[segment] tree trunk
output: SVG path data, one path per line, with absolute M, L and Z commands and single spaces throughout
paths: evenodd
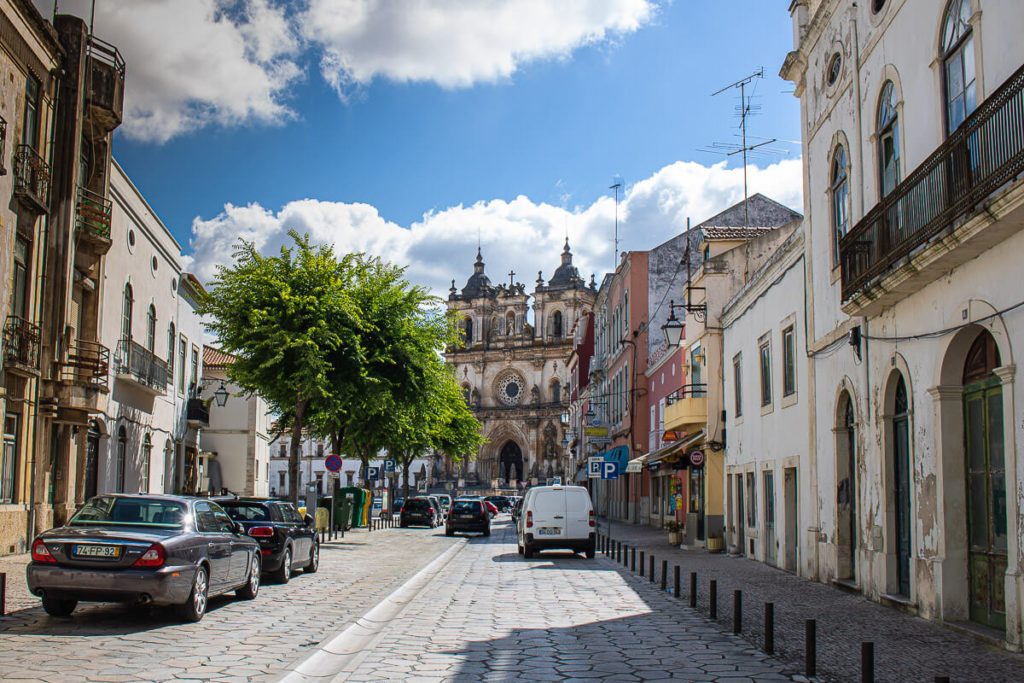
M 296 404 L 292 429 L 292 435 L 289 452 L 289 497 L 292 502 L 297 505 L 299 498 L 298 483 L 299 461 L 304 415 L 308 400 L 301 400 Z
M 403 498 L 408 501 L 409 495 L 409 470 L 411 465 L 411 461 L 407 458 L 403 457 L 403 475 L 404 479 Z

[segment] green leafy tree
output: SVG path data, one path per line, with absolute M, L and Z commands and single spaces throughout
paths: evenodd
M 220 266 L 201 309 L 208 318 L 207 329 L 216 336 L 221 347 L 238 358 L 228 371 L 231 378 L 248 395 L 261 394 L 282 417 L 292 434 L 288 468 L 291 500 L 298 501 L 298 466 L 302 432 L 314 408 L 332 399 L 337 392 L 336 377 L 361 378 L 365 362 L 362 352 L 360 306 L 351 293 L 363 267 L 361 260 L 351 255 L 338 259 L 328 246 L 310 244 L 309 238 L 291 230 L 292 245 L 282 247 L 278 256 L 262 256 L 252 242 L 239 241 L 232 266 Z

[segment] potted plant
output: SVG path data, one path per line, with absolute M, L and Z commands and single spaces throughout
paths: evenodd
M 665 523 L 664 527 L 669 535 L 669 543 L 672 545 L 677 546 L 682 543 L 682 539 L 684 526 L 681 522 L 674 520 L 670 520 Z
M 723 535 L 722 531 L 717 531 L 708 536 L 706 545 L 708 552 L 718 553 L 723 551 L 724 546 Z

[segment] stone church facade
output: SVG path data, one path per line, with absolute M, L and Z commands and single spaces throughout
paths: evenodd
M 463 465 L 460 477 L 490 486 L 517 487 L 520 482 L 539 483 L 558 475 L 568 482 L 576 471 L 561 443 L 566 429 L 561 420 L 568 403 L 566 362 L 574 345 L 572 323 L 582 312 L 592 310 L 596 294 L 593 277 L 589 286 L 578 274 L 567 239 L 558 268 L 546 284 L 540 271 L 532 295 L 527 293 L 525 285 L 514 280 L 514 270 L 508 284 L 493 285 L 485 273 L 484 262 L 479 249 L 473 273 L 460 293 L 453 280 L 447 305 L 449 312 L 459 316 L 464 345 L 447 351 L 446 360 L 454 366 L 464 394 L 476 417 L 480 420 L 486 441 L 473 460 Z

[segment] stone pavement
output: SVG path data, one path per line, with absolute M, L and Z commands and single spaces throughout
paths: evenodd
M 437 573 L 399 615 L 390 621 L 379 637 L 335 677 L 335 681 L 399 680 L 404 681 L 572 681 L 593 680 L 786 681 L 779 663 L 700 617 L 645 581 L 619 570 L 607 559 L 588 560 L 570 553 L 548 551 L 528 561 L 518 555 L 511 525 L 504 516 L 493 524 L 491 538 L 475 537 Z
M 352 531 L 342 540 L 323 544 L 319 572 L 311 575 L 296 574 L 287 585 L 265 584 L 254 601 L 240 601 L 231 596 L 212 599 L 209 612 L 199 624 L 181 624 L 167 608 L 136 609 L 110 604 L 83 604 L 68 618 L 49 618 L 24 586 L 24 568 L 28 555 L 0 558 L 0 570 L 8 573 L 9 608 L 19 608 L 0 620 L 0 681 L 85 681 L 271 681 L 306 657 L 320 642 L 346 627 L 452 545 L 466 541 L 445 537 L 442 530 L 414 529 L 388 529 L 372 532 Z
M 823 583 L 811 581 L 754 560 L 696 550 L 682 550 L 667 543 L 667 533 L 653 527 L 612 522 L 612 538 L 637 549 L 645 552 L 648 572 L 651 553 L 655 555 L 656 585 L 660 585 L 662 560 L 668 560 L 668 590 L 672 590 L 674 565 L 681 566 L 681 604 L 689 606 L 689 572 L 698 573 L 698 612 L 708 615 L 710 579 L 717 580 L 719 624 L 732 630 L 734 588 L 742 590 L 742 636 L 760 649 L 763 645 L 764 602 L 774 602 L 775 655 L 787 662 L 790 672 L 804 672 L 805 619 L 817 620 L 817 680 L 860 681 L 861 642 L 874 642 L 876 681 L 931 681 L 940 676 L 949 676 L 951 681 L 1024 682 L 1024 657 L 984 643 L 960 631 L 890 608 Z M 602 534 L 607 530 L 607 521 L 600 520 Z

